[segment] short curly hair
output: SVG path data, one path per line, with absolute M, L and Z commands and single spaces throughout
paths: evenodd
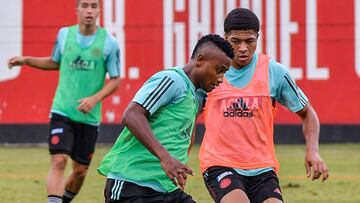
M 195 58 L 198 51 L 204 44 L 211 44 L 217 47 L 223 51 L 228 57 L 232 59 L 234 56 L 234 54 L 232 46 L 223 38 L 219 35 L 215 34 L 209 34 L 200 38 L 197 43 L 195 47 L 191 56 L 191 60 Z
M 260 23 L 257 16 L 251 10 L 244 8 L 236 8 L 234 9 L 228 13 L 224 21 L 224 32 L 227 33 L 231 32 L 233 30 L 252 30 L 256 32 L 259 32 L 260 28 Z

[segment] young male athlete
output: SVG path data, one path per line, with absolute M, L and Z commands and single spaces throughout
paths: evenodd
M 51 164 L 47 181 L 48 202 L 59 203 L 63 202 L 66 203 L 71 201 L 79 191 L 86 176 L 91 159 L 95 149 L 95 145 L 99 129 L 99 124 L 101 120 L 101 101 L 116 90 L 120 82 L 119 61 L 119 49 L 117 40 L 102 28 L 96 25 L 96 20 L 99 14 L 100 10 L 99 0 L 77 0 L 76 5 L 76 13 L 78 17 L 78 24 L 70 27 L 61 28 L 58 34 L 55 46 L 51 57 L 14 57 L 9 60 L 9 68 L 14 66 L 27 65 L 44 70 L 60 70 L 60 78 L 51 110 L 50 134 L 49 139 L 49 149 L 51 156 Z M 64 173 L 69 155 L 72 159 L 72 172 L 65 182 Z M 110 76 L 110 80 L 104 87 L 105 75 L 107 71 Z
M 172 68 L 157 73 L 147 80 L 124 112 L 123 123 L 126 127 L 121 133 L 115 144 L 110 151 L 104 158 L 98 170 L 103 175 L 108 177 L 105 188 L 105 202 L 110 203 L 156 202 L 173 203 L 190 203 L 195 201 L 178 187 L 184 188 L 186 182 L 187 174 L 192 174 L 192 170 L 184 164 L 188 161 L 188 149 L 191 141 L 191 137 L 198 108 L 198 103 L 195 91 L 199 88 L 209 92 L 222 82 L 224 73 L 228 70 L 234 55 L 230 44 L 218 35 L 206 35 L 200 39 L 194 49 L 189 63 L 181 67 Z
M 273 140 L 273 126 L 276 109 L 275 105 L 276 101 L 283 105 L 296 114 L 302 119 L 303 131 L 306 142 L 305 164 L 307 176 L 317 180 L 321 175 L 324 182 L 328 177 L 328 168 L 320 156 L 318 144 L 319 132 L 319 120 L 308 100 L 287 71 L 285 67 L 261 53 L 255 53 L 260 25 L 257 16 L 250 10 L 243 8 L 238 8 L 233 10 L 226 16 L 224 24 L 225 38 L 233 46 L 235 56 L 232 61 L 229 71 L 225 74 L 223 83 L 208 95 L 204 111 L 204 119 L 206 130 L 200 151 L 200 165 L 207 188 L 215 202 L 228 203 L 240 203 L 282 202 L 282 196 L 281 191 L 276 173 L 279 169 L 279 164 L 276 158 Z

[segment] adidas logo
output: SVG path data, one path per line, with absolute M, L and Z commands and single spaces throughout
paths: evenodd
M 250 110 L 246 104 L 246 103 L 243 98 L 239 98 L 236 102 L 233 102 L 230 106 L 226 108 L 226 111 L 224 111 L 223 116 L 226 117 L 253 117 L 253 110 Z
M 253 112 L 245 111 L 240 110 L 240 111 L 235 110 L 231 112 L 225 112 L 223 113 L 224 117 L 253 117 Z

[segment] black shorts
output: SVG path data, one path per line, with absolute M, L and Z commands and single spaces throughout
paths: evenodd
M 169 193 L 164 193 L 153 190 L 152 188 L 140 186 L 136 184 L 129 182 L 112 179 L 107 179 L 104 191 L 105 203 L 196 203 L 191 196 L 179 189 Z
M 73 121 L 66 117 L 62 116 L 58 114 L 52 113 L 50 124 L 50 131 L 48 139 L 49 148 L 50 154 L 68 154 L 74 160 L 81 164 L 89 165 L 95 150 L 95 146 L 98 134 L 99 128 L 100 127 Z
M 236 189 L 240 189 L 245 192 L 251 203 L 261 203 L 265 200 L 269 198 L 276 198 L 283 201 L 279 184 L 279 180 L 274 171 L 265 172 L 256 176 L 245 176 L 238 174 L 235 170 L 231 168 L 215 166 L 216 167 L 211 167 L 203 173 L 203 177 L 207 188 L 209 192 L 212 197 L 217 203 L 220 202 L 223 197 L 230 192 Z

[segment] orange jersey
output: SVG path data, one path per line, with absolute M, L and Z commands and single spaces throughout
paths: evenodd
M 277 172 L 279 168 L 279 164 L 276 158 L 273 137 L 273 126 L 275 114 L 277 109 L 273 107 L 271 98 L 268 78 L 269 62 L 269 57 L 259 53 L 259 57 L 253 77 L 249 83 L 243 88 L 239 88 L 232 86 L 224 77 L 224 81 L 220 86 L 209 93 L 204 110 L 204 121 L 206 130 L 200 151 L 200 167 L 202 172 L 212 166 L 222 166 L 247 170 L 260 168 L 271 167 Z

